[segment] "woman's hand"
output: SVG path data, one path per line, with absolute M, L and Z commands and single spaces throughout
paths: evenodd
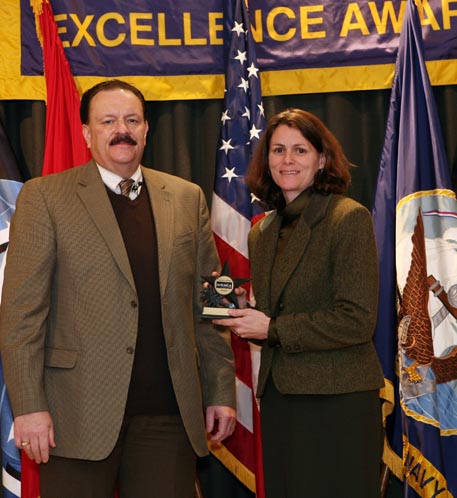
M 238 287 L 234 289 L 234 290 L 237 300 L 239 309 L 244 309 L 249 307 L 250 305 L 248 304 L 247 295 L 247 290 L 242 287 Z
M 230 309 L 228 312 L 231 318 L 215 319 L 211 323 L 229 328 L 233 333 L 243 339 L 250 339 L 263 340 L 267 338 L 269 325 L 271 319 L 262 312 L 251 308 L 246 308 L 242 309 Z

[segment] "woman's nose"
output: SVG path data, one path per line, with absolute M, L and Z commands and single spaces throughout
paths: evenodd
M 293 162 L 293 155 L 292 151 L 288 150 L 286 150 L 285 153 L 285 162 L 288 164 Z

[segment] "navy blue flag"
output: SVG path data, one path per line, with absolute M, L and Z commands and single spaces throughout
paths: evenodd
M 9 238 L 9 225 L 15 209 L 16 198 L 22 186 L 20 173 L 18 169 L 14 155 L 0 121 L 0 291 L 2 285 L 6 254 Z M 21 458 L 19 450 L 14 446 L 13 425 L 13 416 L 4 381 L 2 368 L 0 360 L 0 437 L 2 464 L 2 498 L 16 498 L 21 496 Z
M 224 110 L 221 117 L 221 131 L 218 148 L 211 216 L 213 231 L 221 263 L 228 262 L 232 275 L 239 278 L 249 278 L 249 264 L 247 246 L 247 238 L 253 218 L 263 212 L 258 202 L 250 193 L 245 183 L 245 176 L 252 153 L 265 127 L 265 119 L 261 96 L 260 77 L 245 0 L 226 0 L 225 5 L 225 65 L 226 69 Z M 264 497 L 260 434 L 259 412 L 255 397 L 256 377 L 259 354 L 258 348 L 232 334 L 232 346 L 235 356 L 237 384 L 237 424 L 234 434 L 216 449 L 210 449 L 258 498 Z
M 413 0 L 408 0 L 399 46 L 384 145 L 380 165 L 373 215 L 380 262 L 380 296 L 375 343 L 384 369 L 385 387 L 382 393 L 386 418 L 386 443 L 383 459 L 397 476 L 405 481 L 405 497 L 457 497 L 457 360 L 457 202 L 451 188 L 450 174 L 433 94 L 423 56 L 423 38 L 417 8 Z

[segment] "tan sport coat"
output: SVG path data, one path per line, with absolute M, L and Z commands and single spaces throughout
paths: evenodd
M 137 295 L 124 243 L 104 185 L 94 161 L 62 173 L 28 181 L 22 188 L 12 222 L 0 314 L 1 351 L 6 383 L 15 416 L 49 409 L 54 423 L 57 448 L 50 453 L 60 456 L 96 460 L 105 458 L 114 447 L 123 418 L 133 361 L 138 317 Z M 218 265 L 205 199 L 200 187 L 173 176 L 143 167 L 144 181 L 148 189 L 157 232 L 158 258 L 163 324 L 171 375 L 181 415 L 194 450 L 200 455 L 208 453 L 202 406 L 217 405 L 235 406 L 234 371 L 232 353 L 226 337 L 198 318 L 200 307 L 201 275 L 209 275 Z
M 313 192 L 276 267 L 275 285 L 272 285 L 271 269 L 273 265 L 281 220 L 275 211 L 256 224 L 249 234 L 249 245 L 252 282 L 257 308 L 276 320 L 279 343 L 271 347 L 265 340 L 262 348 L 258 387 L 258 396 L 262 395 L 267 378 L 271 374 L 280 393 L 299 394 L 334 394 L 376 389 L 383 385 L 383 375 L 372 341 L 377 312 L 378 281 L 377 276 L 377 255 L 370 214 L 364 207 L 352 200 L 338 195 L 323 195 Z

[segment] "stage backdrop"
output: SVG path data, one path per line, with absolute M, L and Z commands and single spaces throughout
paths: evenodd
M 148 100 L 173 100 L 223 98 L 225 65 L 223 46 L 224 35 L 223 0 L 207 0 L 203 2 L 189 2 L 185 0 L 113 0 L 109 2 L 94 2 L 86 0 L 51 1 L 60 35 L 79 90 L 83 91 L 104 77 L 122 77 L 141 87 Z M 400 31 L 406 4 L 405 0 L 350 1 L 346 0 L 285 0 L 278 5 L 277 0 L 249 0 L 251 30 L 256 46 L 264 96 L 391 88 Z M 41 50 L 36 34 L 30 0 L 2 0 L 0 7 L 0 23 L 2 30 L 0 41 L 0 99 L 45 99 Z M 432 85 L 457 84 L 457 2 L 453 0 L 418 0 L 426 50 L 425 54 Z

